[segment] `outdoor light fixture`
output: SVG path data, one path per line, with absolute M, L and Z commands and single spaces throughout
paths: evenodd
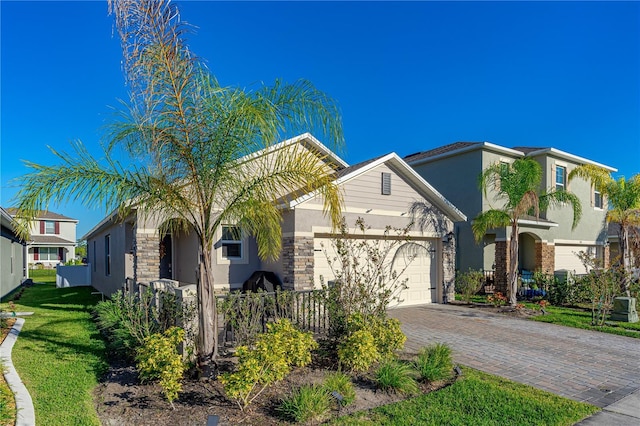
M 331 394 L 331 396 L 335 398 L 340 404 L 341 406 L 344 399 L 344 396 L 340 394 L 340 393 L 336 391 L 332 391 Z
M 453 232 L 449 232 L 442 238 L 442 242 L 445 243 L 451 243 L 451 240 L 452 242 L 454 236 Z
M 453 369 L 456 374 L 456 376 L 460 376 L 462 375 L 462 371 L 458 365 L 456 365 Z
M 219 416 L 217 415 L 209 415 L 208 417 L 206 426 L 218 426 L 219 420 Z

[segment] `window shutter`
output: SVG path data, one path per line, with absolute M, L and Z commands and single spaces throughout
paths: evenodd
M 39 260 L 39 249 L 38 247 L 34 247 L 33 249 L 34 261 Z
M 60 223 L 56 221 L 55 223 L 54 221 L 54 233 L 56 234 L 60 234 Z
M 391 193 L 391 175 L 392 174 L 383 172 L 382 175 L 382 187 L 381 194 L 384 195 L 390 195 Z
M 63 261 L 64 251 L 63 247 L 59 247 L 58 250 L 58 259 L 59 261 Z M 57 222 L 56 223 L 57 225 Z
M 40 221 L 40 234 L 45 234 L 45 221 Z

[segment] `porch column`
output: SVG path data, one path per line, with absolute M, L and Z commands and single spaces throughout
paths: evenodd
M 496 240 L 495 245 L 495 270 L 494 274 L 495 286 L 495 290 L 501 292 L 505 295 L 507 294 L 508 284 L 508 272 L 510 256 L 509 251 L 509 245 L 508 241 L 502 240 Z
M 603 267 L 606 268 L 610 268 L 611 262 L 611 257 L 610 246 L 608 243 L 603 246 Z
M 314 264 L 314 237 L 291 237 L 283 237 L 282 250 L 283 276 L 283 285 L 285 289 L 306 290 L 311 290 L 314 286 L 313 280 Z
M 134 252 L 134 281 L 148 283 L 159 278 L 160 270 L 160 240 L 159 235 L 156 229 L 136 229 L 134 245 L 135 245 Z
M 535 260 L 536 270 L 540 270 L 546 274 L 553 274 L 555 269 L 555 247 L 553 244 L 549 244 L 543 241 L 536 241 L 535 246 Z

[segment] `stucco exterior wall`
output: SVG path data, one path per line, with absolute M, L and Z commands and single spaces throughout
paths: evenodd
M 126 245 L 129 240 L 125 232 L 127 228 L 126 223 L 112 224 L 87 240 L 88 261 L 91 268 L 92 285 L 98 290 L 107 295 L 110 295 L 123 288 L 127 272 L 126 269 L 127 254 L 131 252 L 131 247 Z M 107 236 L 109 241 L 110 246 L 109 250 L 110 256 L 110 267 L 107 271 L 107 252 L 106 248 Z
M 12 230 L 2 226 L 0 238 L 0 297 L 3 297 L 12 291 L 20 285 L 24 276 L 24 247 L 19 241 Z

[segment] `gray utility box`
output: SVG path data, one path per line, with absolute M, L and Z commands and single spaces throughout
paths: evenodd
M 636 299 L 631 297 L 618 297 L 614 299 L 613 308 L 610 318 L 611 320 L 618 321 L 633 323 L 640 321 L 638 315 L 636 308 Z

